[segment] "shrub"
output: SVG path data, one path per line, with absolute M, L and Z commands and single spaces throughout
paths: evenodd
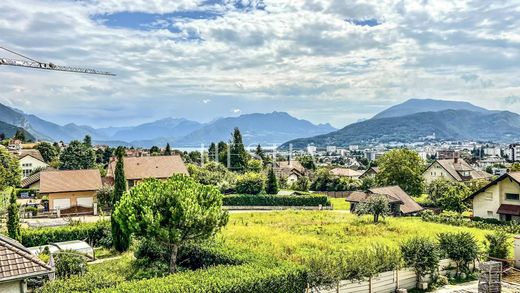
M 236 195 L 225 195 L 223 199 L 223 205 L 226 206 L 320 206 L 318 205 L 326 206 L 330 206 L 330 203 L 325 195 L 315 195 L 311 194 L 301 195 Z
M 490 257 L 505 259 L 509 256 L 509 248 L 511 244 L 510 236 L 506 232 L 502 231 L 495 231 L 494 233 L 485 235 L 486 239 L 487 252 Z
M 34 229 L 34 228 L 21 229 L 22 240 L 22 244 L 27 247 L 48 245 L 50 243 L 77 240 L 83 240 L 94 246 L 102 245 L 109 248 L 111 244 L 110 231 L 110 223 L 107 221 L 99 221 L 95 223 L 84 223 L 72 226 L 50 227 Z
M 57 278 L 67 278 L 73 275 L 82 275 L 86 272 L 87 268 L 87 260 L 85 256 L 76 252 L 72 251 L 63 251 L 58 253 L 54 254 L 56 274 Z
M 309 191 L 310 183 L 310 181 L 308 177 L 306 176 L 300 176 L 294 184 L 293 183 L 292 189 L 299 191 L 303 191 L 305 192 Z
M 236 189 L 237 193 L 248 194 L 258 194 L 264 191 L 265 185 L 265 177 L 263 174 L 251 172 L 248 172 L 244 174 L 237 177 Z
M 363 203 L 358 203 L 355 208 L 355 213 L 358 215 L 362 215 L 369 214 L 373 216 L 373 220 L 376 224 L 379 220 L 380 215 L 384 219 L 385 216 L 390 214 L 391 212 L 388 199 L 383 195 L 374 195 L 369 197 L 367 201 Z
M 477 243 L 475 239 L 471 233 L 465 232 L 460 232 L 458 233 L 443 233 L 439 234 L 439 241 L 441 250 L 446 254 L 446 256 L 455 261 L 457 268 L 457 275 L 460 275 L 460 273 L 469 273 L 469 263 L 473 261 L 477 258 L 478 254 L 478 248 Z
M 414 237 L 405 242 L 401 246 L 401 251 L 405 265 L 409 267 L 412 267 L 416 275 L 417 283 L 420 283 L 422 278 L 428 274 L 434 275 L 438 267 L 440 258 L 440 254 L 438 246 L 434 241 L 424 237 Z

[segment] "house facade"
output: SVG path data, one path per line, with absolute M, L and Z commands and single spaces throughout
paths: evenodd
M 520 172 L 513 172 L 504 174 L 468 197 L 467 201 L 471 202 L 474 217 L 486 218 L 507 221 L 513 220 L 520 221 Z
M 297 182 L 298 178 L 305 176 L 307 172 L 305 168 L 299 161 L 295 160 L 289 160 L 285 161 L 278 161 L 273 164 L 274 170 L 278 177 L 286 180 L 286 184 L 290 186 L 291 185 Z
M 48 164 L 44 160 L 39 151 L 34 149 L 30 149 L 28 150 L 21 150 L 17 153 L 19 158 L 19 162 L 22 172 L 22 178 L 26 178 L 30 176 L 32 172 L 38 169 L 44 169 L 48 167 Z
M 62 170 L 46 171 L 40 172 L 40 195 L 48 195 L 49 205 L 49 209 L 63 210 L 65 214 L 70 210 L 87 212 L 92 210 L 95 212 L 96 195 L 97 191 L 102 187 L 102 182 L 100 173 L 98 169 L 91 169 L 89 170 Z
M 350 208 L 351 212 L 354 212 L 358 204 L 367 202 L 367 201 L 371 196 L 380 195 L 386 197 L 390 206 L 392 212 L 395 216 L 404 215 L 414 214 L 419 212 L 423 210 L 423 209 L 414 199 L 398 186 L 387 186 L 383 187 L 378 187 L 372 188 L 366 191 L 356 191 L 352 192 L 347 196 L 346 201 L 350 203 Z
M 432 163 L 428 167 L 423 173 L 423 177 L 426 184 L 428 184 L 438 179 L 443 179 L 462 182 L 471 180 L 476 179 L 489 179 L 493 176 L 483 171 L 476 170 L 470 165 L 462 159 L 456 157 L 452 159 L 437 160 Z

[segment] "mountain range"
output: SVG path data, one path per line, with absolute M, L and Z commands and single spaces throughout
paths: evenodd
M 238 127 L 241 131 L 245 144 L 279 144 L 287 140 L 299 137 L 317 135 L 337 130 L 329 124 L 314 124 L 306 120 L 298 119 L 284 112 L 261 113 L 247 114 L 236 117 L 219 118 L 208 123 L 202 123 L 182 118 L 166 118 L 155 121 L 134 126 L 95 128 L 85 125 L 77 125 L 72 123 L 64 125 L 60 125 L 40 118 L 34 115 L 0 104 L 0 131 L 9 136 L 19 128 L 23 128 L 34 138 L 40 140 L 62 141 L 66 142 L 76 139 L 81 139 L 86 135 L 90 135 L 95 143 L 106 144 L 114 146 L 121 145 L 141 147 L 149 147 L 153 145 L 163 145 L 167 143 L 179 147 L 193 147 L 220 141 L 228 141 L 234 128 Z
M 395 142 L 402 143 L 431 139 L 433 135 L 438 140 L 470 140 L 504 142 L 510 142 L 520 139 L 520 115 L 507 111 L 488 110 L 465 102 L 422 99 L 411 99 L 401 104 L 393 106 L 377 114 L 371 119 L 351 124 L 339 130 L 326 134 L 292 140 L 283 144 L 280 148 L 287 148 L 291 143 L 294 148 L 303 148 L 311 144 L 321 148 L 328 145 L 343 146 L 354 144 L 359 144 L 363 145 L 370 144 Z

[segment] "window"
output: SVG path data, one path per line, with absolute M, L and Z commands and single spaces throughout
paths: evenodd
M 489 217 L 493 217 L 493 211 L 487 211 L 487 216 Z
M 520 195 L 518 194 L 511 193 L 507 193 L 505 194 L 506 200 L 516 200 L 516 201 L 520 200 Z
M 27 177 L 31 174 L 32 170 L 30 169 L 24 169 L 23 172 L 23 177 Z
M 487 192 L 483 193 L 485 194 L 485 199 L 488 200 L 492 200 L 493 198 L 493 193 L 491 192 Z

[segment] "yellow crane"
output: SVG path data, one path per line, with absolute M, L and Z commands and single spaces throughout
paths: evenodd
M 115 76 L 115 74 L 108 72 L 92 69 L 75 67 L 65 66 L 56 65 L 52 63 L 41 62 L 33 59 L 21 54 L 16 52 L 0 46 L 0 49 L 2 49 L 25 59 L 25 60 L 14 59 L 6 58 L 0 58 L 0 65 L 16 66 L 21 67 L 37 69 L 70 72 L 102 75 Z

